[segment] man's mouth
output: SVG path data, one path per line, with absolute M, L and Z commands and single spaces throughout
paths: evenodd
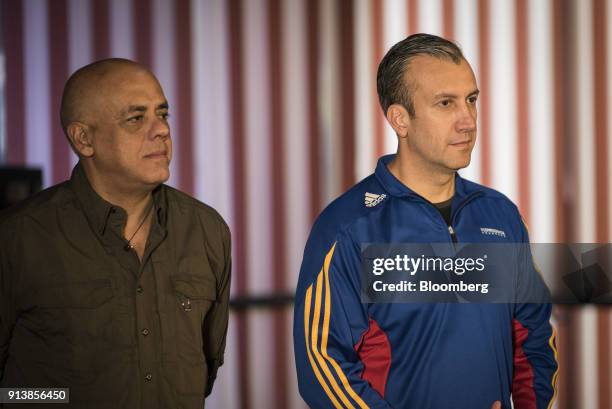
M 167 157 L 167 152 L 165 151 L 155 151 L 144 156 L 144 158 L 152 159 L 165 158 Z
M 449 144 L 452 146 L 461 148 L 466 147 L 470 145 L 471 141 L 470 139 L 464 139 L 466 140 L 462 140 L 451 143 Z

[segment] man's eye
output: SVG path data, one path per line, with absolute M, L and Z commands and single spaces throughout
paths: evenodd
M 443 107 L 447 107 L 450 106 L 451 102 L 450 100 L 442 100 L 437 104 Z
M 168 120 L 170 116 L 171 115 L 167 112 L 163 112 L 165 113 L 160 113 L 159 116 L 162 120 Z
M 475 104 L 477 101 L 477 96 L 473 96 L 468 98 L 468 103 L 473 104 Z
M 145 118 L 144 117 L 143 115 L 138 115 L 136 116 L 131 117 L 126 120 L 130 123 L 136 123 L 141 121 Z

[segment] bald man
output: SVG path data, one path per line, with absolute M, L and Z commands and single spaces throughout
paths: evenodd
M 172 148 L 168 118 L 169 104 L 159 83 L 151 72 L 130 60 L 106 59 L 81 68 L 70 77 L 63 92 L 60 117 L 67 139 L 79 158 L 70 180 L 48 189 L 0 214 L 0 388 L 69 388 L 70 408 L 202 408 L 222 362 L 227 328 L 231 261 L 229 228 L 214 209 L 162 183 L 168 179 Z

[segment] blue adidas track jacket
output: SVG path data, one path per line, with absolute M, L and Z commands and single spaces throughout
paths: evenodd
M 338 198 L 324 210 L 315 223 L 306 246 L 297 288 L 294 321 L 294 346 L 300 395 L 313 408 L 489 409 L 497 399 L 508 409 L 513 401 L 515 409 L 548 409 L 552 406 L 557 368 L 555 337 L 550 321 L 551 304 L 461 304 L 361 303 L 360 243 L 406 243 L 449 242 L 451 238 L 448 227 L 436 208 L 406 187 L 390 173 L 387 167 L 394 155 L 380 158 L 375 172 Z M 502 242 L 515 243 L 528 242 L 528 235 L 516 206 L 502 194 L 457 176 L 452 207 L 452 226 L 459 243 Z M 503 231 L 506 236 L 483 234 L 487 228 Z

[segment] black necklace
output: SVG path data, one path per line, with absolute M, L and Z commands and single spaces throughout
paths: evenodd
M 129 251 L 135 248 L 131 243 L 133 239 L 138 232 L 144 224 L 154 206 L 153 203 L 152 203 L 146 213 L 139 225 L 125 245 L 124 248 L 125 251 Z

